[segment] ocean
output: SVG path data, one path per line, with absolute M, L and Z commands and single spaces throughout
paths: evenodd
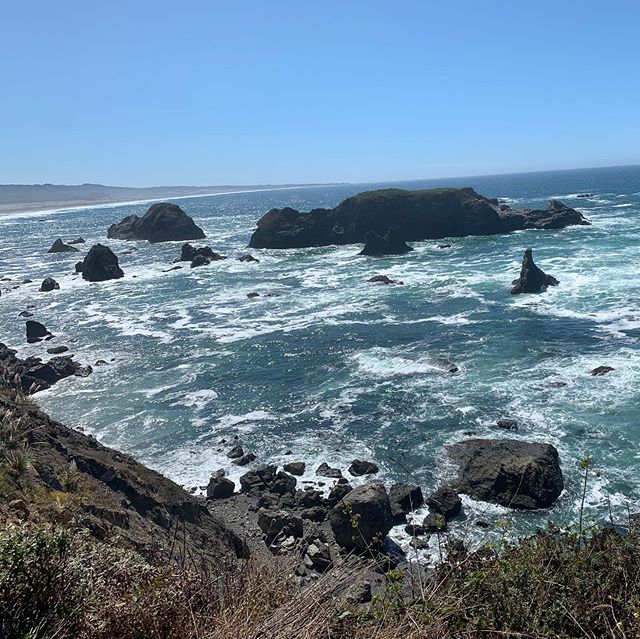
M 552 521 L 570 523 L 578 520 L 582 486 L 581 458 L 589 454 L 591 473 L 587 487 L 585 513 L 588 519 L 625 523 L 628 513 L 640 510 L 640 476 L 637 469 L 640 434 L 640 281 L 637 258 L 640 247 L 640 166 L 367 185 L 359 184 L 239 193 L 175 200 L 207 232 L 206 244 L 231 258 L 202 268 L 166 272 L 180 252 L 180 243 L 158 244 L 106 240 L 106 227 L 127 215 L 145 213 L 148 203 L 0 216 L 0 277 L 4 277 L 0 302 L 0 339 L 24 355 L 46 355 L 46 346 L 66 343 L 81 363 L 109 362 L 84 379 L 70 377 L 35 398 L 56 419 L 95 435 L 103 443 L 126 452 L 187 487 L 205 486 L 212 472 L 223 466 L 234 480 L 247 470 L 231 466 L 226 454 L 235 438 L 262 463 L 307 462 L 307 472 L 298 482 L 316 482 L 315 469 L 322 460 L 345 470 L 353 458 L 374 460 L 381 468 L 376 480 L 418 482 L 426 493 L 453 476 L 445 447 L 470 435 L 549 442 L 559 448 L 566 489 L 551 510 L 518 512 L 464 498 L 464 516 L 450 526 L 454 534 L 477 542 L 501 534 L 523 535 Z M 250 250 L 260 263 L 239 263 L 256 222 L 269 208 L 291 206 L 300 210 L 334 206 L 350 194 L 391 185 L 409 189 L 469 185 L 485 196 L 501 198 L 515 208 L 542 207 L 553 197 L 583 212 L 593 225 L 556 230 L 532 230 L 499 236 L 416 242 L 411 254 L 385 258 L 360 258 L 358 245 L 290 250 Z M 83 253 L 95 242 L 107 243 L 119 256 L 125 279 L 90 285 L 72 272 L 80 254 L 46 254 L 56 237 L 70 240 L 80 235 L 87 240 Z M 531 246 L 536 263 L 561 283 L 541 295 L 510 296 L 510 282 L 518 276 L 523 250 Z M 55 341 L 27 346 L 20 311 L 28 309 L 56 335 Z M 375 285 L 366 281 L 378 273 L 404 281 L 402 286 Z M 60 291 L 39 293 L 39 282 L 48 275 L 59 281 Z M 501 417 L 519 420 L 518 432 L 506 432 L 495 427 Z M 459 366 L 457 374 L 442 373 L 433 362 L 441 357 Z M 588 373 L 598 365 L 612 366 L 615 371 L 597 378 Z M 392 537 L 406 549 L 407 536 L 397 527 Z M 486 531 L 475 525 L 480 519 L 494 525 Z M 12 288 L 26 277 L 35 283 Z

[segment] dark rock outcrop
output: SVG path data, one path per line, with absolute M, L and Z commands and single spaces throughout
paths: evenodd
M 403 523 L 406 519 L 406 515 L 424 504 L 424 497 L 420 486 L 413 484 L 400 483 L 392 485 L 389 491 L 389 496 L 394 523 Z
M 339 469 L 330 467 L 326 462 L 322 462 L 316 470 L 316 475 L 329 478 L 342 478 L 342 473 Z
M 51 247 L 48 251 L 48 253 L 54 253 L 75 252 L 79 251 L 73 246 L 64 243 L 61 238 L 57 238 Z
M 512 419 L 501 419 L 496 422 L 496 425 L 500 428 L 506 430 L 514 430 L 514 431 L 519 429 L 519 425 L 517 421 Z
M 283 467 L 284 471 L 293 475 L 299 476 L 304 474 L 306 466 L 305 462 L 292 462 L 286 463 Z
M 535 265 L 532 256 L 532 249 L 526 248 L 524 255 L 520 275 L 520 277 L 512 282 L 513 287 L 510 294 L 515 295 L 523 293 L 540 293 L 546 290 L 547 286 L 556 286 L 560 283 L 553 276 L 545 274 L 540 268 Z
M 62 379 L 72 376 L 85 377 L 92 373 L 91 366 L 83 366 L 73 360 L 73 356 L 62 356 L 54 357 L 45 363 L 38 357 L 30 357 L 23 360 L 16 356 L 16 352 L 0 342 L 0 368 L 13 379 L 14 384 L 27 393 L 34 393 L 48 388 Z
M 513 508 L 526 509 L 544 508 L 553 504 L 563 490 L 564 483 L 557 450 L 550 444 L 527 442 L 509 439 L 492 440 L 486 439 L 470 439 L 450 446 L 451 458 L 459 465 L 459 479 L 456 489 L 477 499 Z
M 379 484 L 367 484 L 356 488 L 343 498 L 331 511 L 329 515 L 329 522 L 337 543 L 344 548 L 365 551 L 380 544 L 393 526 L 392 513 L 388 495 L 384 485 Z
M 75 239 L 68 242 L 69 245 L 82 244 L 86 243 L 85 242 L 84 238 L 83 238 L 80 236 Z
M 121 222 L 111 225 L 108 230 L 107 237 L 111 239 L 132 240 L 146 240 L 152 243 L 195 240 L 206 238 L 204 231 L 196 225 L 192 218 L 177 205 L 168 203 L 158 203 L 152 205 L 141 219 L 138 215 L 131 215 L 125 218 Z
M 124 273 L 119 266 L 118 259 L 111 249 L 101 244 L 96 244 L 90 250 L 83 260 L 81 271 L 83 279 L 93 282 L 104 281 L 114 279 L 118 279 L 124 277 Z
M 75 264 L 75 272 L 77 273 L 81 273 L 83 268 L 83 261 L 80 261 Z
M 454 488 L 448 485 L 443 485 L 427 497 L 426 503 L 429 507 L 430 511 L 441 515 L 447 520 L 451 519 L 460 514 L 462 507 L 462 503 L 458 494 Z
M 28 343 L 34 343 L 53 336 L 50 332 L 44 325 L 39 322 L 32 320 L 27 320 L 26 325 L 26 338 Z
M 253 262 L 257 263 L 260 261 L 252 255 L 247 253 L 237 258 L 238 261 L 245 262 Z
M 369 256 L 399 255 L 414 251 L 404 240 L 399 225 L 391 225 L 384 237 L 373 231 L 367 232 L 365 236 L 365 246 L 359 254 Z
M 530 228 L 560 228 L 574 224 L 589 224 L 580 213 L 556 201 L 552 201 L 546 210 L 515 211 L 477 193 L 471 188 L 448 188 L 417 191 L 390 189 L 366 192 L 346 199 L 333 209 L 315 209 L 307 213 L 300 213 L 292 208 L 272 209 L 259 220 L 248 246 L 254 248 L 295 248 L 362 243 L 369 232 L 384 237 L 392 225 L 397 225 L 403 242 L 475 235 L 490 235 Z
M 50 277 L 46 277 L 41 284 L 40 289 L 41 292 L 48 292 L 60 289 L 59 283 L 54 279 Z

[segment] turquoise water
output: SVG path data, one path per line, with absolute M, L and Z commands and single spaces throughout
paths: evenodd
M 412 254 L 381 259 L 357 257 L 358 246 L 252 252 L 261 263 L 241 263 L 232 258 L 203 268 L 163 272 L 180 252 L 179 244 L 152 245 L 106 240 L 107 225 L 131 213 L 143 214 L 148 203 L 0 217 L 0 274 L 18 281 L 54 276 L 61 284 L 60 292 L 38 293 L 38 283 L 7 291 L 15 282 L 2 282 L 0 339 L 26 354 L 42 354 L 46 345 L 26 346 L 19 312 L 32 304 L 35 315 L 84 362 L 111 361 L 87 379 L 69 379 L 37 397 L 44 408 L 61 421 L 94 433 L 102 442 L 125 451 L 189 487 L 205 485 L 212 470 L 228 465 L 221 439 L 235 436 L 263 462 L 279 463 L 292 458 L 308 461 L 307 482 L 321 460 L 345 468 L 355 456 L 378 461 L 384 481 L 413 480 L 428 490 L 451 475 L 443 447 L 471 431 L 486 437 L 510 436 L 553 443 L 560 451 L 567 489 L 551 512 L 507 514 L 503 509 L 465 499 L 466 518 L 455 525 L 461 534 L 470 532 L 475 519 L 509 518 L 519 533 L 552 519 L 576 520 L 580 494 L 579 460 L 588 452 L 595 472 L 587 493 L 588 515 L 605 518 L 610 507 L 618 520 L 640 507 L 638 474 L 640 351 L 640 285 L 637 256 L 640 245 L 640 167 L 617 168 L 417 182 L 396 185 L 411 188 L 452 185 L 472 186 L 484 195 L 503 198 L 516 208 L 543 206 L 551 196 L 580 209 L 594 225 L 555 231 L 526 231 L 504 236 L 454 239 L 452 249 L 438 249 L 439 240 L 416 243 Z M 234 258 L 243 253 L 256 220 L 273 206 L 292 206 L 301 210 L 332 205 L 372 185 L 344 185 L 190 198 L 177 201 L 207 231 L 207 245 Z M 72 239 L 79 234 L 90 244 L 106 241 L 120 257 L 124 280 L 91 285 L 71 274 L 78 255 L 46 255 L 54 238 Z M 542 295 L 512 297 L 508 291 L 526 247 L 532 247 L 537 264 L 560 280 L 560 286 Z M 493 426 L 502 416 L 520 420 L 522 428 L 511 436 Z M 444 374 L 433 366 L 432 358 L 446 358 L 461 367 L 457 375 Z M 403 286 L 372 285 L 366 279 L 380 272 L 405 282 Z M 588 371 L 602 363 L 616 368 L 612 374 L 593 378 Z M 597 194 L 592 200 L 575 198 L 584 191 Z M 243 471 L 229 466 L 234 479 Z M 262 297 L 247 299 L 256 290 Z

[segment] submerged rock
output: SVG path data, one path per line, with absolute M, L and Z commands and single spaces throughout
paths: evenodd
M 59 283 L 54 279 L 50 277 L 46 277 L 41 284 L 40 289 L 41 292 L 47 292 L 60 289 Z
M 111 249 L 101 244 L 96 244 L 90 250 L 82 262 L 82 275 L 83 279 L 93 282 L 104 281 L 114 279 L 118 279 L 124 277 L 124 273 L 119 266 L 118 259 Z
M 252 255 L 247 253 L 237 258 L 238 261 L 245 262 L 253 262 L 257 263 L 260 261 Z
M 75 252 L 79 250 L 74 247 L 64 243 L 61 238 L 57 238 L 51 247 L 48 251 L 48 253 L 54 253 Z
M 547 286 L 556 286 L 560 283 L 553 276 L 545 274 L 540 268 L 535 265 L 532 256 L 532 251 L 529 247 L 525 251 L 522 263 L 520 277 L 512 282 L 513 287 L 510 294 L 515 295 L 525 293 L 540 293 L 546 290 Z
M 365 246 L 359 254 L 369 256 L 399 255 L 413 251 L 413 248 L 408 245 L 404 240 L 400 227 L 394 224 L 390 226 L 386 234 L 383 236 L 373 231 L 369 231 L 365 236 Z
M 192 218 L 177 205 L 168 203 L 158 203 L 152 205 L 141 219 L 138 215 L 128 216 L 118 223 L 111 225 L 108 230 L 107 237 L 111 239 L 134 240 L 146 240 L 152 243 L 172 241 L 181 241 L 203 239 L 205 235 L 204 231 L 196 225 Z
M 80 235 L 79 237 L 73 240 L 68 242 L 69 245 L 82 244 L 86 243 L 85 242 L 84 237 L 83 239 Z
M 557 450 L 550 444 L 527 442 L 509 439 L 492 440 L 486 439 L 470 439 L 450 446 L 451 459 L 459 466 L 459 479 L 455 489 L 477 499 L 513 508 L 526 509 L 544 508 L 553 504 L 563 490 L 564 484 Z
M 514 430 L 514 431 L 519 429 L 519 425 L 517 421 L 512 419 L 501 419 L 496 422 L 496 425 L 500 428 L 506 430 Z
M 600 376 L 606 374 L 615 370 L 614 368 L 610 366 L 603 365 L 597 367 L 593 369 L 590 373 L 592 376 Z
M 404 283 L 398 280 L 394 280 L 385 275 L 381 274 L 382 275 L 377 275 L 372 277 L 367 281 L 370 283 L 381 283 L 386 285 L 390 285 L 394 284 L 401 285 Z
M 486 198 L 469 188 L 452 188 L 415 191 L 399 189 L 386 189 L 361 193 L 346 199 L 333 209 L 315 209 L 307 213 L 300 213 L 293 208 L 271 209 L 259 221 L 248 245 L 253 248 L 271 248 L 275 249 L 363 243 L 369 232 L 383 238 L 393 224 L 398 226 L 401 238 L 405 242 L 475 235 L 491 235 L 529 228 L 560 228 L 574 224 L 589 224 L 581 214 L 559 202 L 553 200 L 546 210 L 515 211 L 500 205 L 497 200 Z
M 381 544 L 393 526 L 392 512 L 387 492 L 383 484 L 376 483 L 363 485 L 356 488 L 343 498 L 329 513 L 329 522 L 337 543 L 345 549 L 353 549 L 364 551 Z

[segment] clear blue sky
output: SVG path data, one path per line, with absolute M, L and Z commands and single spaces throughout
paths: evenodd
M 635 0 L 534 0 L 320 0 L 171 0 L 3 0 L 0 15 L 0 182 L 100 183 L 127 185 L 261 183 L 394 180 L 530 170 L 640 163 L 640 4 Z

